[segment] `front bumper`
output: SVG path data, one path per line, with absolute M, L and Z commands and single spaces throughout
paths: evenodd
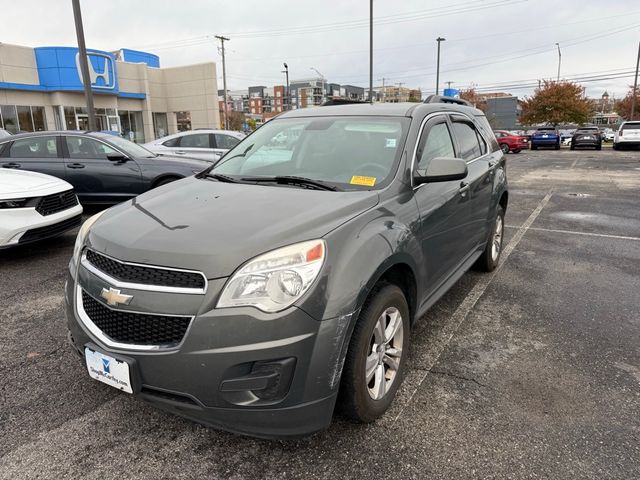
M 6 209 L 2 210 L 0 225 L 0 248 L 26 243 L 31 241 L 40 240 L 61 234 L 68 230 L 77 226 L 74 222 L 67 228 L 65 222 L 80 216 L 83 210 L 81 205 L 79 204 L 71 208 L 50 215 L 44 216 L 39 213 L 33 208 L 26 208 Z M 35 231 L 38 230 L 41 234 L 33 236 L 32 240 L 24 241 L 25 234 L 30 231 Z M 62 228 L 55 228 L 60 225 Z
M 109 347 L 93 334 L 78 314 L 78 293 L 73 278 L 69 276 L 65 290 L 65 307 L 71 343 L 81 356 L 86 345 L 130 364 L 134 395 L 162 409 L 207 425 L 239 433 L 268 438 L 283 438 L 307 435 L 327 427 L 331 422 L 345 350 L 345 340 L 351 315 L 319 322 L 295 306 L 276 314 L 265 314 L 253 308 L 210 309 L 206 307 L 196 313 L 183 341 L 175 349 L 144 351 Z M 273 381 L 264 389 L 251 390 L 259 385 L 252 382 L 256 371 L 266 371 L 275 362 L 284 362 L 289 366 L 281 370 L 275 388 Z M 209 305 L 224 284 L 224 279 L 211 280 L 203 305 Z M 154 293 L 126 291 L 140 296 L 141 302 Z M 100 279 L 88 278 L 79 283 L 96 282 Z

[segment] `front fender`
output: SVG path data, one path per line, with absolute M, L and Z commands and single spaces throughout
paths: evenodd
M 412 192 L 406 192 L 353 219 L 327 235 L 327 260 L 322 277 L 307 300 L 299 306 L 316 319 L 328 319 L 351 314 L 361 307 L 368 293 L 386 270 L 399 263 L 407 265 L 412 271 L 416 280 L 417 292 L 424 291 L 420 279 L 425 278 L 425 263 L 422 259 L 422 250 L 414 233 L 418 224 L 419 214 Z

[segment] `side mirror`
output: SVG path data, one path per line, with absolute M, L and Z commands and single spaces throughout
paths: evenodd
M 124 163 L 128 161 L 129 159 L 128 157 L 122 154 L 118 153 L 110 153 L 112 154 L 107 154 L 107 159 L 110 161 L 120 163 Z
M 450 181 L 464 179 L 467 175 L 468 171 L 466 161 L 458 158 L 437 157 L 432 159 L 426 171 L 418 171 L 418 173 L 414 178 L 414 183 L 418 185 L 426 183 Z

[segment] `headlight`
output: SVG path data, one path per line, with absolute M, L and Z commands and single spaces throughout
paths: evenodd
M 30 199 L 24 198 L 16 198 L 18 199 L 14 199 L 0 200 L 0 209 L 17 208 L 21 208 L 26 206 L 29 200 Z
M 90 230 L 93 225 L 106 210 L 104 210 L 90 217 L 83 223 L 78 232 L 74 247 L 73 254 L 70 267 L 77 265 L 78 259 L 79 261 L 79 256 L 87 236 Z M 72 274 L 73 272 L 75 275 L 74 268 L 71 268 Z
M 326 248 L 324 240 L 314 240 L 296 244 L 275 250 L 257 257 L 247 263 L 236 272 L 227 283 L 217 304 L 217 308 L 240 306 L 252 306 L 269 313 L 280 311 L 290 306 L 306 292 L 317 277 L 322 267 L 326 254 Z

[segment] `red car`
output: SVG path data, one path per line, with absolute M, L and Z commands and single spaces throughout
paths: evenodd
M 497 140 L 502 150 L 505 154 L 510 151 L 514 153 L 518 153 L 522 150 L 526 150 L 529 149 L 529 139 L 524 136 L 517 135 L 511 132 L 502 130 L 499 130 L 494 132 Z

